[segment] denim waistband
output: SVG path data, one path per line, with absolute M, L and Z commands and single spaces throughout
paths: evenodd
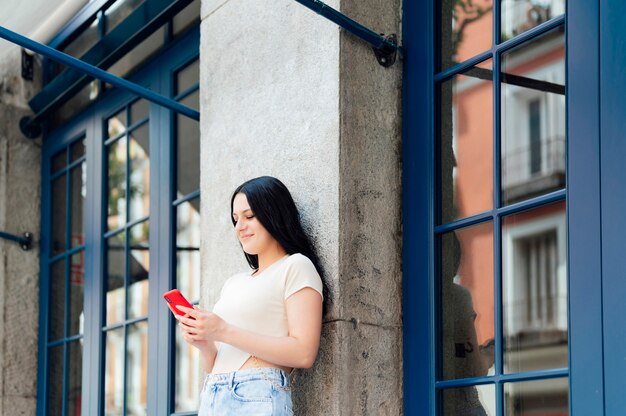
M 205 385 L 209 384 L 216 385 L 224 384 L 232 386 L 235 383 L 254 380 L 266 380 L 282 387 L 286 387 L 289 386 L 289 375 L 284 371 L 282 369 L 269 367 L 265 367 L 261 368 L 250 368 L 226 373 L 208 374 L 205 380 Z

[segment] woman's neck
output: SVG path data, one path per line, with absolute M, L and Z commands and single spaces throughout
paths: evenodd
M 268 267 L 277 261 L 283 258 L 287 253 L 278 243 L 277 245 L 269 248 L 262 253 L 257 254 L 258 262 L 258 269 L 252 274 L 257 274 L 261 272 Z

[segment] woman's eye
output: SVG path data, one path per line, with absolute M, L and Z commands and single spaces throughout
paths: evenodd
M 254 215 L 250 215 L 252 216 L 246 216 L 247 219 L 251 219 L 254 218 Z

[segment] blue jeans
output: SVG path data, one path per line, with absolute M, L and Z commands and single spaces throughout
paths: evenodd
M 200 397 L 200 403 L 198 416 L 214 416 L 235 415 L 258 416 L 293 416 L 289 376 L 283 370 L 276 368 L 252 368 L 229 373 L 211 374 L 207 375 Z

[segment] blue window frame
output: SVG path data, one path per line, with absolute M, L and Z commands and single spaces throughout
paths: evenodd
M 507 382 L 567 378 L 569 386 L 569 412 L 576 414 L 604 414 L 604 372 L 607 336 L 602 330 L 603 292 L 600 213 L 600 82 L 599 23 L 601 17 L 599 3 L 568 0 L 566 14 L 548 19 L 504 37 L 507 32 L 498 17 L 503 11 L 502 2 L 493 1 L 492 40 L 477 48 L 466 47 L 466 58 L 444 60 L 440 55 L 445 36 L 441 28 L 441 6 L 455 2 L 404 2 L 404 61 L 403 105 L 405 110 L 403 140 L 404 320 L 405 414 L 446 414 L 445 389 L 492 384 L 495 405 L 490 414 L 516 414 L 507 405 Z M 555 203 L 566 204 L 566 238 L 568 322 L 566 366 L 510 372 L 506 370 L 506 312 L 505 307 L 507 266 L 504 258 L 507 220 L 521 219 L 511 215 Z M 518 199 L 503 189 L 503 136 L 507 134 L 502 114 L 508 81 L 523 83 L 528 80 L 513 79 L 507 75 L 519 75 L 506 70 L 507 54 L 524 47 L 526 43 L 566 25 L 564 71 L 567 75 L 566 120 L 567 144 L 563 162 L 567 172 L 567 187 Z M 493 297 L 494 367 L 491 374 L 445 377 L 441 323 L 447 310 L 442 308 L 442 285 L 440 275 L 453 261 L 445 261 L 450 244 L 445 242 L 454 231 L 461 232 L 482 226 L 494 231 L 489 243 L 493 248 Z M 489 84 L 493 97 L 492 117 L 493 148 L 480 151 L 494 154 L 490 169 L 491 198 L 465 216 L 445 215 L 446 197 L 458 199 L 458 195 L 446 196 L 442 181 L 442 164 L 449 163 L 458 175 L 462 167 L 446 160 L 446 151 L 439 142 L 443 130 L 459 128 L 458 118 L 468 114 L 452 112 L 457 121 L 451 126 L 442 126 L 442 104 L 451 104 L 442 97 L 442 83 L 450 82 L 456 78 L 465 85 Z M 534 124 L 534 134 L 541 133 L 544 120 L 525 118 L 526 125 Z M 525 245 L 528 256 L 533 256 L 539 243 Z M 534 94 L 517 94 L 529 103 L 537 102 Z M 543 115 L 541 99 L 531 116 Z M 459 355 L 468 354 L 467 346 L 451 351 Z M 623 285 L 614 284 L 612 293 L 623 293 Z M 550 246 L 553 237 L 543 235 L 542 244 Z M 528 302 L 525 311 L 530 317 L 533 303 Z M 616 337 L 610 337 L 608 344 L 618 346 Z M 622 32 L 613 25 L 613 39 Z M 621 206 L 612 193 L 612 205 Z M 610 108 L 621 108 L 614 99 Z M 473 297 L 474 305 L 486 302 Z M 532 170 L 529 151 L 527 170 Z M 450 145 L 456 153 L 461 144 Z M 520 244 L 516 252 L 525 252 Z M 533 168 L 539 169 L 542 159 Z M 616 70 L 620 65 L 609 65 Z
M 199 217 L 199 160 L 191 164 L 199 138 L 198 123 L 122 91 L 110 90 L 100 99 L 44 138 L 42 184 L 41 299 L 38 393 L 38 414 L 101 414 L 195 414 L 197 391 L 184 391 L 177 384 L 180 365 L 201 367 L 188 361 L 195 357 L 177 351 L 173 321 L 167 308 L 163 307 L 161 294 L 176 284 L 199 284 L 197 231 L 193 233 Z M 197 26 L 175 41 L 129 79 L 154 91 L 198 108 L 198 65 L 199 31 Z M 181 193 L 176 179 L 185 175 L 185 189 Z M 177 232 L 176 218 L 187 226 Z M 185 277 L 176 270 L 185 268 Z M 199 299 L 197 291 L 189 293 Z

